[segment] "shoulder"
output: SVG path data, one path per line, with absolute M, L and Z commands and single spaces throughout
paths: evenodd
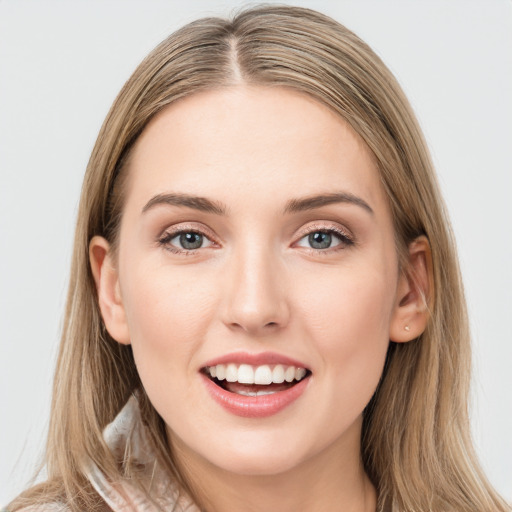
M 53 501 L 49 501 L 45 503 L 38 503 L 32 504 L 18 508 L 4 508 L 0 509 L 0 512 L 71 512 L 72 508 L 68 505 L 61 502 Z M 112 510 L 107 504 L 102 502 L 102 504 L 94 505 L 94 512 L 112 512 Z M 86 509 L 90 512 L 93 509 Z
M 46 503 L 44 504 L 40 504 L 27 506 L 17 510 L 16 512 L 68 512 L 70 511 L 69 507 L 61 503 Z M 6 508 L 0 510 L 0 512 L 12 512 Z

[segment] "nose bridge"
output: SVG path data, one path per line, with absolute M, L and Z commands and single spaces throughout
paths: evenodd
M 264 243 L 255 244 L 253 240 L 238 244 L 231 255 L 229 284 L 226 288 L 225 317 L 223 321 L 232 328 L 237 328 L 253 334 L 259 334 L 282 327 L 288 322 L 289 314 L 279 257 L 273 249 Z

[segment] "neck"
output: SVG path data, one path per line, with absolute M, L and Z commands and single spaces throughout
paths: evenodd
M 206 512 L 262 512 L 270 510 L 289 512 L 300 510 L 304 512 L 376 512 L 376 492 L 364 470 L 360 456 L 360 433 L 361 423 L 357 422 L 348 435 L 297 466 L 278 474 L 255 475 L 237 474 L 214 466 L 196 455 L 183 452 L 183 448 L 179 443 L 173 442 L 173 450 L 178 460 L 186 463 L 180 464 L 182 472 L 194 490 L 201 509 Z

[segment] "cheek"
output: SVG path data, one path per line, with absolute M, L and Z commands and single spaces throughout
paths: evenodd
M 206 334 L 213 308 L 212 303 L 213 294 L 210 286 L 196 274 L 167 266 L 149 263 L 144 265 L 132 266 L 129 273 L 123 281 L 124 285 L 122 292 L 134 356 L 141 379 L 145 386 L 151 381 L 165 379 L 168 386 L 170 375 L 196 370 L 191 365 L 193 357 Z
M 332 336 L 346 339 L 358 344 L 372 341 L 377 333 L 388 335 L 389 326 L 394 300 L 396 281 L 389 269 L 374 268 L 362 264 L 358 267 L 332 268 L 320 273 L 302 273 L 301 279 L 297 279 L 295 295 L 300 298 L 301 315 L 306 317 L 311 328 L 316 332 L 323 332 L 331 334 L 325 337 L 326 341 Z
M 320 278 L 317 274 L 315 282 L 307 283 L 300 293 L 304 299 L 301 306 L 304 323 L 303 328 L 308 331 L 308 338 L 313 340 L 320 357 L 320 363 L 333 387 L 330 391 L 334 395 L 340 390 L 353 390 L 352 406 L 356 407 L 365 406 L 376 388 L 381 375 L 389 341 L 389 328 L 394 300 L 394 284 L 392 272 L 383 272 L 379 265 L 373 267 L 367 265 L 358 268 L 337 269 Z M 318 292 L 311 293 L 313 284 Z M 349 395 L 345 395 L 344 400 L 350 400 Z

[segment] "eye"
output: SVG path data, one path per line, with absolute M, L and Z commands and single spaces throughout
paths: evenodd
M 353 244 L 354 242 L 346 235 L 340 231 L 332 229 L 317 229 L 302 237 L 297 243 L 297 246 L 309 248 L 316 250 L 322 250 L 331 249 L 336 247 L 340 249 Z
M 158 241 L 161 245 L 165 246 L 170 250 L 174 252 L 183 252 L 192 251 L 203 248 L 210 247 L 214 243 L 203 234 L 197 231 L 187 230 L 183 230 L 181 231 L 176 231 L 164 234 L 164 236 Z

